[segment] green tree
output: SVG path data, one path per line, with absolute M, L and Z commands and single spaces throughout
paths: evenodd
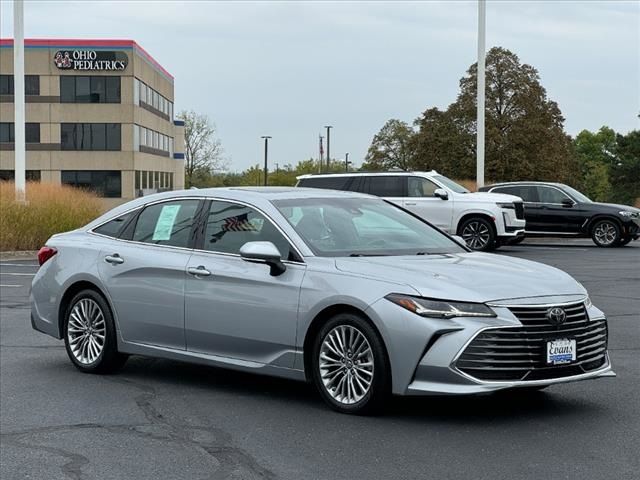
M 365 158 L 365 162 L 362 167 L 363 170 L 387 170 L 391 168 L 400 168 L 407 171 L 412 165 L 413 150 L 412 141 L 414 133 L 413 129 L 405 122 L 395 119 L 390 119 L 374 137 L 367 154 Z
M 213 170 L 224 167 L 225 161 L 220 140 L 216 138 L 216 128 L 207 115 L 192 111 L 183 111 L 178 114 L 178 118 L 184 121 L 185 143 L 185 187 L 198 186 L 212 186 L 208 183 L 213 180 Z
M 640 206 L 640 130 L 635 130 L 623 135 L 619 134 L 616 136 L 617 146 L 617 160 L 615 164 L 611 166 L 611 171 L 610 176 L 612 185 L 616 186 L 612 190 L 611 198 L 614 201 L 631 205 Z
M 609 199 L 611 193 L 610 170 L 618 163 L 617 154 L 618 148 L 616 134 L 610 127 L 602 126 L 598 132 L 582 131 L 574 139 L 573 143 L 580 165 L 582 177 L 582 188 L 585 194 L 596 201 L 605 201 Z
M 548 98 L 535 67 L 521 63 L 517 55 L 502 47 L 493 47 L 486 55 L 486 105 L 485 118 L 486 136 L 485 153 L 486 177 L 495 180 L 558 180 L 573 184 L 578 177 L 579 167 L 568 136 L 563 129 L 564 119 L 557 104 Z M 419 130 L 414 140 L 415 159 L 414 167 L 424 169 L 434 168 L 456 178 L 475 178 L 477 64 L 472 64 L 460 82 L 460 92 L 455 102 L 444 111 L 433 108 L 427 110 L 415 121 Z

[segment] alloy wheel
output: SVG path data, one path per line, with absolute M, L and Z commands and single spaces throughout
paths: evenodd
M 617 237 L 617 227 L 610 222 L 600 222 L 596 227 L 594 231 L 594 235 L 597 241 L 602 245 L 608 246 L 612 244 L 616 241 Z
M 374 376 L 374 361 L 372 349 L 364 334 L 358 329 L 350 325 L 340 325 L 330 331 L 325 337 L 321 345 L 319 356 L 319 364 L 320 376 L 325 389 L 334 400 L 345 405 L 355 404 L 364 398 L 371 388 Z
M 106 331 L 105 317 L 100 307 L 93 299 L 87 298 L 81 298 L 74 306 L 69 315 L 67 330 L 67 336 L 70 349 L 73 355 L 77 361 L 84 365 L 88 365 L 94 363 L 103 351 L 105 345 Z
M 477 250 L 486 247 L 491 237 L 489 228 L 485 223 L 477 221 L 471 221 L 464 226 L 462 233 L 462 237 L 470 248 Z

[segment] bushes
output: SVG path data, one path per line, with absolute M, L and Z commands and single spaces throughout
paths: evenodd
M 15 250 L 38 250 L 51 235 L 79 228 L 98 216 L 104 211 L 104 206 L 99 198 L 91 193 L 66 186 L 47 183 L 28 182 L 26 191 L 28 203 L 24 205 L 15 203 L 15 188 L 13 182 L 0 182 L 0 251 Z

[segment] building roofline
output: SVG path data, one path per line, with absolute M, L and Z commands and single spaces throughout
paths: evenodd
M 150 63 L 155 68 L 173 82 L 174 77 L 142 47 L 136 41 L 128 39 L 43 39 L 29 38 L 25 40 L 25 48 L 100 48 L 132 49 Z M 0 38 L 0 48 L 6 48 L 13 47 L 13 38 Z

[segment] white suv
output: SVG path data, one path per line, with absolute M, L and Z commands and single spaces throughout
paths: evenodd
M 525 220 L 522 200 L 518 197 L 506 194 L 472 193 L 460 185 L 435 171 L 427 172 L 406 172 L 323 174 L 304 175 L 297 177 L 298 181 L 296 186 L 360 192 L 382 197 L 408 210 L 448 233 L 462 237 L 470 248 L 487 252 L 524 235 Z

